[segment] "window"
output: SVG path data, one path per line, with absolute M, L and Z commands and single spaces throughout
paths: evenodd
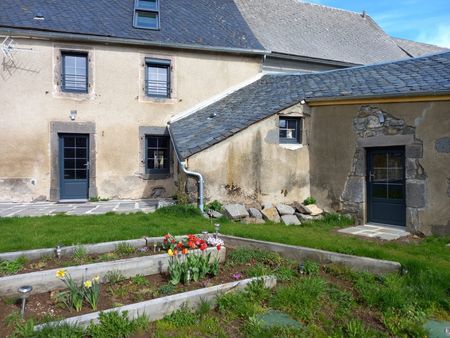
M 156 136 L 146 135 L 146 172 L 152 174 L 166 174 L 170 172 L 170 141 L 168 136 Z
M 303 122 L 301 118 L 297 118 L 279 117 L 279 137 L 280 143 L 287 144 L 302 144 L 302 122 Z
M 88 57 L 87 53 L 67 52 L 62 52 L 62 62 L 61 81 L 61 85 L 62 91 L 69 92 L 88 93 Z
M 170 72 L 171 68 L 170 64 L 170 60 L 146 59 L 145 94 L 150 97 L 170 98 L 171 94 L 170 79 Z
M 135 0 L 134 13 L 134 27 L 138 28 L 149 29 L 160 29 L 159 6 L 159 0 Z

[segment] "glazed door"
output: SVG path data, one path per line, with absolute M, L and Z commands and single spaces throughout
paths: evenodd
M 404 148 L 390 147 L 392 148 L 373 148 L 367 150 L 367 168 L 368 220 L 369 222 L 393 225 L 405 226 L 405 216 L 406 212 L 405 201 L 405 163 Z
M 60 134 L 59 147 L 60 152 L 59 156 L 60 178 L 60 200 L 84 200 L 88 199 L 89 193 L 89 136 L 80 134 Z

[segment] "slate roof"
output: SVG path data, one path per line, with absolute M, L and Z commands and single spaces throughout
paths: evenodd
M 363 17 L 362 13 L 357 13 L 320 5 L 302 2 L 298 0 L 235 0 L 244 17 L 258 39 L 266 49 L 273 52 L 346 62 L 356 64 L 369 64 L 377 62 L 390 61 L 408 57 L 386 33 L 367 15 Z
M 0 0 L 0 27 L 17 28 L 66 33 L 71 33 L 107 37 L 144 40 L 168 44 L 182 44 L 260 50 L 264 49 L 255 37 L 232 0 L 164 0 L 160 2 L 161 29 L 159 31 L 133 28 L 133 20 L 134 0 Z M 46 20 L 37 20 L 33 19 L 38 12 L 44 16 Z
M 429 54 L 441 52 L 448 51 L 449 49 L 434 45 L 430 44 L 423 43 L 410 40 L 398 38 L 394 38 L 394 40 L 400 48 L 413 57 L 423 56 Z
M 259 121 L 299 102 L 304 98 L 307 102 L 312 100 L 322 101 L 328 99 L 376 98 L 384 96 L 425 95 L 431 95 L 439 93 L 450 93 L 450 52 L 395 62 L 349 68 L 318 73 L 285 75 L 279 74 L 266 75 L 257 81 L 194 113 L 171 124 L 170 129 L 179 157 L 184 159 L 217 143 Z M 213 114 L 218 114 L 213 118 L 209 118 Z

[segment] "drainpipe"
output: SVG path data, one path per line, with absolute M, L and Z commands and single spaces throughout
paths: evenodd
M 204 194 L 203 196 L 204 190 L 204 181 L 203 177 L 200 173 L 192 171 L 190 171 L 186 168 L 186 164 L 183 160 L 183 162 L 179 161 L 179 163 L 183 172 L 188 175 L 194 176 L 198 178 L 199 186 L 199 208 L 202 213 L 204 212 Z
M 194 176 L 198 178 L 199 186 L 199 203 L 198 207 L 203 214 L 204 211 L 204 180 L 202 175 L 198 172 L 191 171 L 187 169 L 187 166 L 185 161 L 181 161 L 178 154 L 175 143 L 174 144 L 174 139 L 171 133 L 170 125 L 169 124 L 167 129 L 168 129 L 170 137 L 173 147 L 174 147 L 176 156 L 179 164 L 183 172 L 187 175 Z

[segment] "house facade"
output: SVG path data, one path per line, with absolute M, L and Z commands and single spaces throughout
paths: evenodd
M 325 209 L 351 213 L 360 223 L 373 222 L 406 226 L 410 231 L 429 233 L 448 233 L 450 217 L 448 204 L 450 200 L 448 140 L 449 130 L 447 59 L 410 59 L 440 48 L 392 39 L 367 15 L 289 0 L 276 1 L 278 18 L 268 14 L 275 10 L 273 1 L 233 0 L 212 1 L 150 0 L 60 2 L 21 0 L 5 0 L 0 5 L 0 39 L 3 53 L 0 76 L 0 201 L 82 201 L 94 197 L 128 199 L 168 197 L 185 192 L 194 200 L 202 195 L 203 199 L 251 203 L 300 201 L 313 195 Z M 365 68 L 361 65 L 385 62 L 391 69 Z M 199 176 L 204 178 L 205 187 L 198 190 Z M 430 70 L 432 74 L 420 73 L 420 69 Z

